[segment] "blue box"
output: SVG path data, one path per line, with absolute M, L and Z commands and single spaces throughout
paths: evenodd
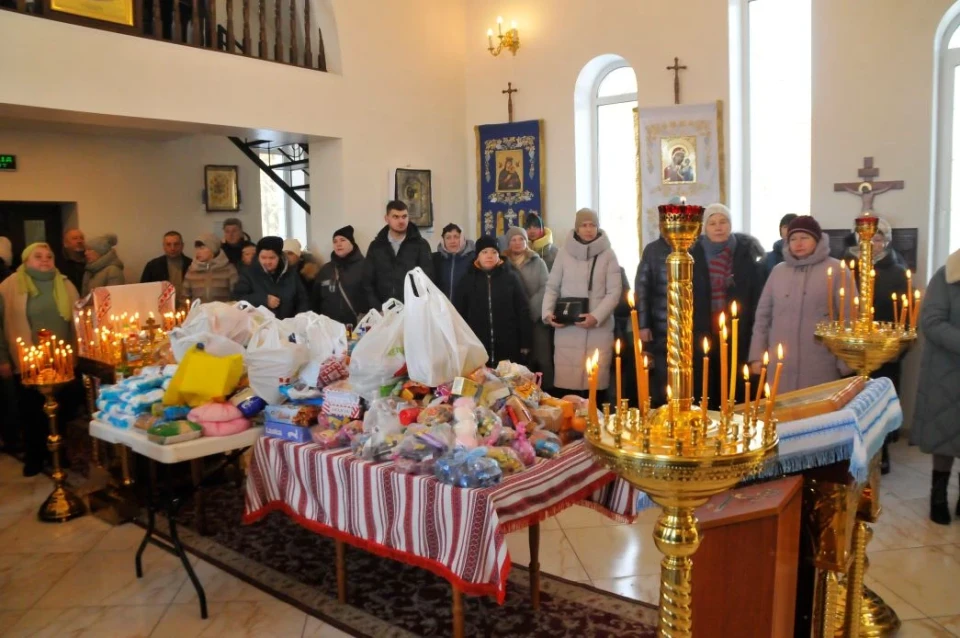
M 264 434 L 270 437 L 300 443 L 312 442 L 312 435 L 309 427 L 295 425 L 270 421 L 269 420 L 264 422 Z

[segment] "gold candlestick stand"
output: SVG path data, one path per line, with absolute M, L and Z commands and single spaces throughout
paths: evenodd
M 901 624 L 895 612 L 876 594 L 863 584 L 867 567 L 866 546 L 873 534 L 868 524 L 876 523 L 881 510 L 879 503 L 879 458 L 871 461 L 870 477 L 866 486 L 811 482 L 810 487 L 822 498 L 829 492 L 846 492 L 832 498 L 843 506 L 820 508 L 827 526 L 849 515 L 853 525 L 848 534 L 826 543 L 833 547 L 850 548 L 842 551 L 829 550 L 834 559 L 825 558 L 822 548 L 815 562 L 818 570 L 814 635 L 820 638 L 831 636 L 887 636 L 895 634 Z M 898 321 L 881 323 L 873 320 L 874 292 L 872 239 L 877 231 L 878 217 L 868 214 L 856 219 L 856 229 L 859 239 L 859 311 L 847 322 L 834 321 L 833 317 L 817 326 L 816 336 L 829 350 L 863 377 L 867 377 L 885 363 L 896 358 L 917 339 L 916 331 L 908 322 L 901 325 Z M 822 539 L 826 528 L 813 524 Z M 828 505 L 832 499 L 826 498 L 823 502 Z
M 760 468 L 767 457 L 775 451 L 778 443 L 775 419 L 766 423 L 748 409 L 744 414 L 705 412 L 693 405 L 693 289 L 693 259 L 687 252 L 699 234 L 704 208 L 697 206 L 660 206 L 660 231 L 674 250 L 668 258 L 668 369 L 673 397 L 668 404 L 652 412 L 648 402 L 640 408 L 630 408 L 624 400 L 611 415 L 609 405 L 604 406 L 602 421 L 592 423 L 585 434 L 588 447 L 600 462 L 621 475 L 663 508 L 654 531 L 654 540 L 662 554 L 658 632 L 660 636 L 681 637 L 693 636 L 692 599 L 692 557 L 702 540 L 694 510 L 716 494 L 728 490 Z
M 65 522 L 85 514 L 86 509 L 82 500 L 65 486 L 66 473 L 62 466 L 60 452 L 64 445 L 57 424 L 57 412 L 59 405 L 55 397 L 56 392 L 72 380 L 61 375 L 53 378 L 41 374 L 38 379 L 23 383 L 26 387 L 35 389 L 44 396 L 44 411 L 49 421 L 49 431 L 47 446 L 51 454 L 53 469 L 52 477 L 55 487 L 38 511 L 38 518 L 45 522 Z

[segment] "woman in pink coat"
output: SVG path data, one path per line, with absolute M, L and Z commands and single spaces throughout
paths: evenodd
M 778 392 L 783 393 L 836 380 L 850 373 L 849 369 L 814 337 L 816 325 L 828 319 L 828 287 L 827 270 L 832 266 L 836 282 L 834 307 L 839 309 L 839 261 L 829 256 L 829 237 L 823 233 L 819 224 L 812 216 L 796 217 L 789 225 L 783 263 L 777 265 L 769 275 L 758 303 L 749 353 L 749 358 L 754 374 L 759 374 L 764 351 L 770 352 L 770 366 L 767 373 L 771 379 L 777 362 L 776 351 L 778 344 L 783 344 L 785 356 Z M 849 295 L 857 292 L 845 291 Z

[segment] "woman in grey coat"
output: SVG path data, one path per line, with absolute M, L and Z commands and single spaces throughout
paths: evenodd
M 543 301 L 549 274 L 544 260 L 534 251 L 528 247 L 528 238 L 525 229 L 513 226 L 505 234 L 506 248 L 504 259 L 519 275 L 529 301 L 531 318 L 533 322 L 532 347 L 530 359 L 527 363 L 531 370 L 542 373 L 542 387 L 549 389 L 553 387 L 553 360 L 550 344 L 550 328 L 540 320 Z
M 951 521 L 947 496 L 947 489 L 954 458 L 960 455 L 960 421 L 957 416 L 960 400 L 956 389 L 960 383 L 960 250 L 949 256 L 945 265 L 936 272 L 930 281 L 922 306 L 919 327 L 924 339 L 914 418 L 910 436 L 911 443 L 918 445 L 922 451 L 933 455 L 933 464 L 930 517 L 933 522 L 945 525 Z M 960 517 L 960 501 L 956 513 Z
M 575 230 L 570 233 L 563 248 L 559 251 L 548 280 L 542 308 L 542 320 L 555 328 L 554 353 L 554 384 L 558 394 L 566 390 L 579 394 L 588 389 L 585 361 L 596 350 L 600 350 L 598 388 L 603 391 L 609 386 L 614 337 L 614 312 L 619 302 L 622 290 L 622 281 L 618 260 L 605 233 L 599 229 L 597 212 L 584 208 L 576 213 Z M 589 309 L 580 322 L 570 325 L 555 323 L 555 308 L 558 298 L 589 298 Z
M 118 242 L 117 235 L 108 233 L 104 235 L 87 240 L 85 256 L 87 261 L 86 270 L 84 274 L 81 296 L 86 296 L 94 289 L 100 287 L 125 284 L 124 271 L 124 265 L 114 248 Z
M 749 353 L 749 358 L 754 374 L 759 374 L 764 351 L 770 352 L 770 365 L 766 375 L 772 380 L 777 361 L 776 350 L 779 343 L 783 345 L 785 354 L 778 392 L 783 393 L 836 380 L 850 373 L 850 369 L 838 359 L 814 337 L 816 325 L 828 317 L 828 288 L 827 269 L 832 267 L 836 277 L 839 272 L 839 261 L 829 256 L 830 246 L 828 237 L 813 217 L 806 215 L 796 218 L 789 226 L 784 261 L 773 269 L 764 287 L 757 307 Z M 839 285 L 834 291 L 835 307 L 839 308 Z

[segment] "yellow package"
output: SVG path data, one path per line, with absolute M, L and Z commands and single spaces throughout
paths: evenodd
M 188 405 L 192 408 L 213 401 L 223 401 L 236 389 L 243 374 L 243 357 L 239 354 L 222 357 L 211 355 L 194 346 L 184 356 L 164 396 L 163 403 L 167 405 Z

